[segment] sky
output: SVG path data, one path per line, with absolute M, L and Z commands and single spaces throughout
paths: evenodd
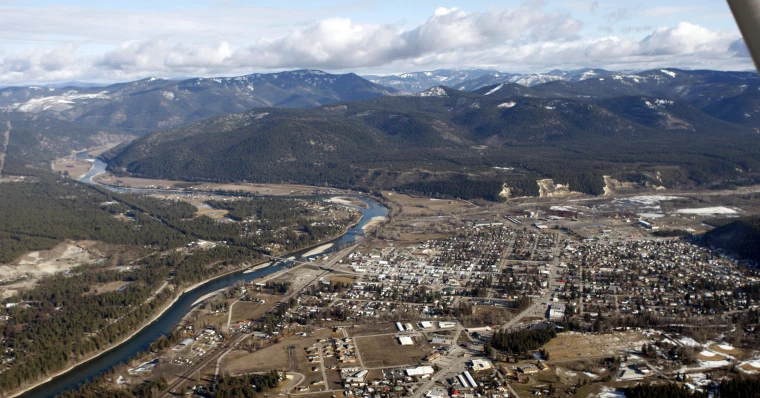
M 455 1 L 401 0 L 249 1 L 242 0 L 126 1 L 92 0 L 47 1 L 37 0 L 0 0 L 0 85 L 39 84 L 72 81 L 105 82 L 129 81 L 147 77 L 229 76 L 307 68 L 339 73 L 388 74 L 447 68 L 487 67 L 506 72 L 532 73 L 558 69 L 601 68 L 626 71 L 665 67 L 692 69 L 750 70 L 754 67 L 725 0 L 549 0 Z

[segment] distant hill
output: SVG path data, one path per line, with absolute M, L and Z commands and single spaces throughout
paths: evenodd
M 601 194 L 604 174 L 622 177 L 634 171 L 647 173 L 657 185 L 677 186 L 753 179 L 760 163 L 760 145 L 749 128 L 716 119 L 682 101 L 658 102 L 656 98 L 632 97 L 594 102 L 578 99 L 533 97 L 533 89 L 507 83 L 468 93 L 439 85 L 412 96 L 385 96 L 363 101 L 344 102 L 311 109 L 261 109 L 215 118 L 149 135 L 109 152 L 113 172 L 148 177 L 217 181 L 295 182 L 322 185 L 395 188 L 443 195 L 496 198 L 502 182 L 507 182 L 516 194 L 537 194 L 536 178 L 551 177 L 577 191 Z
M 760 261 L 760 217 L 754 216 L 739 219 L 730 223 L 714 229 L 705 234 L 704 239 L 707 243 L 736 253 L 743 257 L 756 261 Z
M 726 98 L 705 108 L 705 112 L 717 118 L 736 123 L 760 127 L 760 90 L 756 90 L 746 92 L 733 97 Z
M 354 74 L 335 75 L 315 70 L 299 70 L 279 73 L 257 74 L 228 78 L 199 78 L 176 81 L 152 78 L 100 87 L 15 87 L 0 89 L 0 109 L 49 116 L 78 123 L 129 130 L 138 134 L 161 129 L 165 129 L 214 116 L 244 111 L 252 108 L 269 107 L 306 108 L 339 101 L 368 99 L 384 95 L 393 95 L 397 90 L 383 87 L 368 81 Z
M 118 143 L 133 140 L 136 136 L 117 129 L 94 126 L 64 121 L 53 117 L 32 115 L 20 113 L 0 113 L 0 124 L 4 132 L 7 121 L 11 123 L 9 138 L 5 171 L 11 174 L 28 165 L 47 167 L 50 161 L 56 158 L 70 155 L 72 151 Z
M 440 69 L 431 71 L 415 72 L 383 76 L 365 76 L 368 80 L 381 85 L 409 92 L 420 92 L 439 85 L 443 85 L 460 90 L 473 91 L 484 86 L 507 82 L 527 86 L 532 86 L 554 81 L 564 81 L 575 82 L 594 77 L 605 76 L 613 72 L 597 69 L 582 69 L 569 71 L 555 70 L 544 73 L 516 73 L 502 72 L 491 69 L 466 68 L 462 69 Z

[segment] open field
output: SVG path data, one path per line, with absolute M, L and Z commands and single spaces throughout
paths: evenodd
M 195 189 L 211 191 L 215 190 L 238 191 L 270 196 L 307 195 L 318 193 L 337 193 L 342 192 L 337 189 L 291 184 L 261 184 L 239 183 L 232 184 L 218 183 L 192 183 L 174 180 L 153 179 L 129 177 L 119 177 L 107 172 L 96 177 L 95 180 L 100 183 L 111 185 L 118 185 L 136 188 L 178 188 L 182 187 L 186 188 L 191 187 Z
M 398 332 L 395 323 L 384 323 L 380 324 L 375 324 L 359 325 L 355 327 L 349 328 L 346 329 L 349 335 L 350 336 L 355 337 L 371 335 L 377 334 L 392 333 Z M 396 341 L 394 344 L 398 344 Z
M 288 370 L 290 367 L 287 345 L 281 343 L 269 346 L 251 353 L 241 350 L 234 351 L 227 355 L 222 362 L 222 370 L 231 374 L 237 374 L 276 369 L 279 371 Z
M 417 243 L 424 242 L 430 240 L 442 239 L 448 236 L 442 233 L 402 233 L 398 236 L 400 241 L 406 243 Z
M 334 337 L 342 334 L 335 334 L 329 329 L 320 329 L 307 337 L 295 336 L 288 337 L 273 345 L 251 352 L 243 350 L 236 350 L 227 355 L 222 362 L 221 371 L 236 374 L 276 369 L 280 371 L 293 371 L 306 375 L 305 385 L 309 385 L 310 381 L 322 380 L 321 368 L 317 371 L 312 371 L 312 368 L 321 366 L 320 362 L 309 362 L 307 357 L 306 348 L 312 346 L 320 339 Z M 290 360 L 288 347 L 292 347 L 293 364 Z
M 353 284 L 357 278 L 356 276 L 344 276 L 331 274 L 329 277 L 329 281 L 334 284 L 337 283 L 342 283 Z
M 739 359 L 744 359 L 747 357 L 747 353 L 743 350 L 726 344 L 715 344 L 708 347 L 711 348 L 710 349 L 719 353 L 727 354 Z
M 281 296 L 274 296 L 262 293 L 254 297 L 259 300 L 265 300 L 264 304 L 252 301 L 239 301 L 234 304 L 231 317 L 233 323 L 239 320 L 255 320 L 261 317 L 277 303 L 281 298 Z
M 403 206 L 403 213 L 410 215 L 433 214 L 441 212 L 448 213 L 475 207 L 471 203 L 459 200 L 444 200 L 418 196 L 414 196 L 386 191 L 382 191 L 383 196 Z
M 177 184 L 183 184 L 183 186 L 194 185 L 178 181 L 158 179 L 151 179 L 127 177 L 118 177 L 108 172 L 106 172 L 93 178 L 93 180 L 99 183 L 110 185 L 122 186 L 134 188 L 161 188 L 165 189 L 178 188 Z
M 552 361 L 590 358 L 617 354 L 620 350 L 639 350 L 643 344 L 649 343 L 649 339 L 636 332 L 616 332 L 608 334 L 584 334 L 572 332 L 560 334 L 544 346 L 544 349 L 548 350 Z
M 201 204 L 196 206 L 198 210 L 196 214 L 198 216 L 207 216 L 213 219 L 217 220 L 226 217 L 229 211 L 224 209 L 215 209 L 206 204 Z
M 70 177 L 77 180 L 81 178 L 89 172 L 93 165 L 93 162 L 88 161 L 84 160 L 74 159 L 62 159 L 52 163 L 52 167 L 53 171 L 62 173 L 67 172 Z
M 700 352 L 697 356 L 698 359 L 705 361 L 723 361 L 727 359 L 725 356 L 718 354 L 705 350 L 705 351 Z
M 380 336 L 372 336 L 356 337 L 355 340 L 359 351 L 365 366 L 369 368 L 417 364 L 421 358 L 429 353 L 422 348 L 428 344 L 423 337 L 415 336 L 413 338 L 416 344 L 408 346 L 402 346 L 394 336 L 390 335 L 384 335 Z

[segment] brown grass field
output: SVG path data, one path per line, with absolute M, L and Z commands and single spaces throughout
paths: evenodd
M 383 195 L 389 199 L 402 205 L 403 207 L 403 213 L 416 215 L 423 214 L 435 214 L 443 212 L 447 213 L 469 208 L 473 208 L 473 205 L 467 202 L 459 200 L 441 200 L 418 196 L 414 196 L 386 191 L 382 191 Z
M 415 345 L 409 346 L 403 346 L 399 344 L 396 338 L 391 335 L 384 335 L 380 336 L 368 336 L 355 338 L 355 340 L 365 366 L 369 368 L 419 364 L 420 359 L 429 353 L 424 349 L 427 345 L 426 340 L 422 337 L 414 337 Z
M 72 159 L 70 160 L 63 160 L 57 161 L 52 164 L 52 170 L 58 172 L 62 172 L 67 171 L 69 176 L 74 179 L 78 179 L 87 174 L 93 165 L 93 163 L 88 161 Z
M 371 335 L 387 333 L 394 333 L 398 331 L 394 323 L 383 323 L 379 324 L 374 324 L 360 325 L 346 329 L 349 335 L 350 336 L 355 337 Z
M 598 357 L 612 355 L 617 353 L 621 350 L 632 349 L 640 349 L 643 344 L 650 341 L 639 333 L 627 331 L 628 332 L 618 332 L 607 334 L 590 335 L 578 333 L 562 333 L 545 345 L 544 348 L 549 351 L 551 360 L 555 361 L 571 359 L 580 359 Z

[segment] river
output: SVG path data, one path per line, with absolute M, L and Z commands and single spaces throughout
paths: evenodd
M 20 397 L 27 398 L 52 397 L 68 389 L 74 388 L 145 350 L 158 338 L 169 334 L 190 311 L 197 300 L 208 294 L 233 285 L 239 281 L 246 282 L 274 273 L 290 265 L 290 263 L 278 262 L 268 267 L 245 274 L 243 270 L 211 280 L 184 294 L 164 313 L 130 339 L 95 358 L 78 366 L 46 383 L 24 393 Z M 330 253 L 358 240 L 364 233 L 362 229 L 374 216 L 387 216 L 388 210 L 379 203 L 368 198 L 356 197 L 367 204 L 369 208 L 357 208 L 363 215 L 361 221 L 347 231 L 344 235 L 332 240 L 333 246 L 319 255 Z M 92 170 L 79 181 L 94 184 L 91 179 L 94 175 L 104 172 L 107 164 L 96 158 Z M 132 193 L 163 192 L 159 190 L 147 190 L 113 187 L 101 185 L 114 191 Z M 304 249 L 290 255 L 300 260 L 311 257 L 303 256 L 311 249 Z M 88 159 L 90 156 L 77 154 L 79 159 Z

